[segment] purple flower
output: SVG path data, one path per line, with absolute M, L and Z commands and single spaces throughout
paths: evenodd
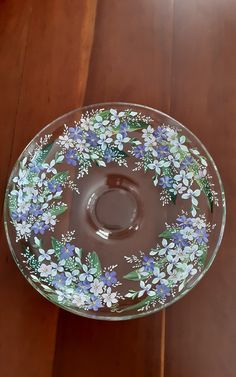
M 65 156 L 66 157 L 66 161 L 69 165 L 76 166 L 78 158 L 75 150 L 71 149 L 69 149 Z
M 189 226 L 187 227 L 191 227 L 192 225 L 192 219 L 190 218 L 188 218 L 184 215 L 180 216 L 178 216 L 177 220 L 177 224 L 178 222 L 180 226 L 183 227 L 183 228 Z
M 113 152 L 111 149 L 107 148 L 105 151 L 104 155 L 104 159 L 106 163 L 108 163 L 112 162 L 115 156 L 114 150 Z
M 133 151 L 134 151 L 134 154 L 136 158 L 140 158 L 144 157 L 144 147 L 143 145 L 139 145 L 135 147 Z
M 165 177 L 161 177 L 159 181 L 159 185 L 163 187 L 163 188 L 167 188 L 171 187 L 173 183 L 173 179 L 172 178 L 168 176 L 163 176 Z
M 82 137 L 82 135 L 83 131 L 77 126 L 75 127 L 70 127 L 69 130 L 69 136 L 75 140 L 81 139 Z
M 164 284 L 158 284 L 156 287 L 156 292 L 158 296 L 162 299 L 167 298 L 165 297 L 170 296 L 170 288 Z
M 50 180 L 52 181 L 48 182 L 48 189 L 53 193 L 59 192 L 62 191 L 61 186 L 61 185 L 54 180 Z
M 90 297 L 90 299 L 88 309 L 96 311 L 98 311 L 98 309 L 102 307 L 102 305 L 101 300 L 97 297 L 93 295 L 93 296 Z
M 166 129 L 160 126 L 158 128 L 154 130 L 153 134 L 154 138 L 155 136 L 157 140 L 158 138 L 158 141 L 161 141 L 166 140 L 167 136 L 166 135 Z
M 147 256 L 145 256 L 143 257 L 143 261 L 142 263 L 144 267 L 144 270 L 148 272 L 152 272 L 154 269 L 154 259 Z
M 167 157 L 170 151 L 169 152 L 169 147 L 166 145 L 161 145 L 156 148 L 157 156 L 160 159 Z
M 64 286 L 65 286 L 66 279 L 67 279 L 64 273 L 59 273 L 61 274 L 57 274 L 52 282 L 52 283 L 56 288 L 60 288 Z
M 44 234 L 46 229 L 47 231 L 49 228 L 50 227 L 43 222 L 38 221 L 37 223 L 36 221 L 32 227 L 33 232 L 34 230 L 34 234 Z
M 14 212 L 11 214 L 12 219 L 18 222 L 25 221 L 27 220 L 28 214 L 29 213 L 22 214 L 24 213 L 20 213 Z
M 96 147 L 98 144 L 98 137 L 96 133 L 92 131 L 89 131 L 88 130 L 86 139 L 87 143 L 89 143 L 92 147 Z
M 123 137 L 124 139 L 127 135 L 128 125 L 126 122 L 122 122 L 120 125 L 120 129 L 119 132 Z
M 194 162 L 194 160 L 192 156 L 186 156 L 182 162 L 181 163 L 181 169 L 185 169 L 186 168 Z
M 201 228 L 203 229 L 197 229 L 195 233 L 196 237 L 196 241 L 200 243 L 207 243 L 208 241 L 208 235 L 205 228 Z
M 79 282 L 79 283 L 76 289 L 76 292 L 81 293 L 87 293 L 90 289 L 91 287 L 90 282 L 89 282 L 85 280 L 86 281 L 83 281 Z
M 189 245 L 189 244 L 188 240 L 183 238 L 182 234 L 180 232 L 176 232 L 176 234 L 175 232 L 171 238 L 177 246 L 184 247 Z
M 101 279 L 107 286 L 111 286 L 117 282 L 116 273 L 117 272 L 114 271 L 110 272 L 106 272 L 105 275 L 101 276 Z
M 41 170 L 43 170 L 42 166 L 37 163 L 37 161 L 33 161 L 29 163 L 29 167 L 31 172 L 38 174 L 39 174 Z
M 62 248 L 60 252 L 60 258 L 62 259 L 66 259 L 72 256 L 73 256 L 73 251 L 74 253 L 75 246 L 70 244 L 71 243 L 65 243 L 67 244 L 63 247 Z
M 38 216 L 43 214 L 43 212 L 39 204 L 31 204 L 30 209 L 31 210 L 29 210 L 32 215 L 34 216 Z

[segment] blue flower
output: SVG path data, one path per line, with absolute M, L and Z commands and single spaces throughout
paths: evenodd
M 108 286 L 111 286 L 117 282 L 116 273 L 117 272 L 114 271 L 110 272 L 105 272 L 105 275 L 101 276 L 101 280 Z
M 159 185 L 163 187 L 163 188 L 167 188 L 172 187 L 173 183 L 173 179 L 172 178 L 168 176 L 163 176 L 165 177 L 161 177 L 159 181 Z
M 88 309 L 96 311 L 98 311 L 98 309 L 102 307 L 102 305 L 101 301 L 98 297 L 93 295 L 93 296 L 90 297 L 90 299 Z
M 89 143 L 92 147 L 96 147 L 98 144 L 98 137 L 96 133 L 92 131 L 89 131 L 88 130 L 86 139 L 87 143 Z
M 34 230 L 34 234 L 44 234 L 46 229 L 47 231 L 49 228 L 50 227 L 43 222 L 37 221 L 39 222 L 34 223 L 34 225 L 32 227 L 33 232 Z
M 12 219 L 18 222 L 22 221 L 26 221 L 28 216 L 28 213 L 23 213 L 25 214 L 21 213 L 13 212 L 11 215 Z
M 156 148 L 157 156 L 160 159 L 162 159 L 168 156 L 170 152 L 169 149 L 170 148 L 166 145 L 161 145 Z
M 29 210 L 32 215 L 34 216 L 38 216 L 43 214 L 43 212 L 40 205 L 38 204 L 31 204 L 30 209 L 31 210 Z
M 188 227 L 186 226 L 191 227 L 192 225 L 192 219 L 190 218 L 188 218 L 184 215 L 180 216 L 178 216 L 177 221 L 181 227 Z
M 78 158 L 75 150 L 71 149 L 69 149 L 66 154 L 65 157 L 66 157 L 66 161 L 69 165 L 76 166 Z
M 86 281 L 83 281 L 79 282 L 77 287 L 76 290 L 79 293 L 87 293 L 90 289 L 91 287 L 90 282 L 85 280 Z
M 196 239 L 197 242 L 202 243 L 207 243 L 208 241 L 208 235 L 205 228 L 201 228 L 203 229 L 197 229 L 195 233 Z
M 154 259 L 147 256 L 145 256 L 143 257 L 143 261 L 142 263 L 144 267 L 145 271 L 150 272 L 152 272 L 154 269 Z
M 167 298 L 165 297 L 170 296 L 170 288 L 164 284 L 158 284 L 156 287 L 156 292 L 158 296 L 162 299 Z
M 60 252 L 60 258 L 62 259 L 66 259 L 72 256 L 73 256 L 74 251 L 75 247 L 76 246 L 69 244 L 71 243 L 65 243 L 67 244 L 63 247 L 62 248 Z
M 135 147 L 133 151 L 134 151 L 134 154 L 136 158 L 140 158 L 144 157 L 144 147 L 143 145 L 139 145 Z
M 30 171 L 34 173 L 39 174 L 42 169 L 43 171 L 42 165 L 40 165 L 36 162 L 38 161 L 31 161 L 29 164 Z
M 125 122 L 123 122 L 120 124 L 120 128 L 119 133 L 121 133 L 124 139 L 127 135 L 128 126 L 127 122 L 123 121 Z
M 166 130 L 165 128 L 159 126 L 158 128 L 154 130 L 153 135 L 158 141 L 162 141 L 167 139 Z
M 60 288 L 64 286 L 65 286 L 66 280 L 67 279 L 64 273 L 59 273 L 61 274 L 57 274 L 52 282 L 52 283 L 56 288 Z
M 69 136 L 75 140 L 81 139 L 83 135 L 83 131 L 77 126 L 75 127 L 69 127 Z
M 109 163 L 113 161 L 115 156 L 115 152 L 109 148 L 107 148 L 104 153 L 104 159 L 106 163 Z
M 171 238 L 174 242 L 177 245 L 181 247 L 184 247 L 189 245 L 189 244 L 188 240 L 183 238 L 183 236 L 180 232 L 176 232 L 176 234 L 175 232 Z
M 194 160 L 192 156 L 186 156 L 182 162 L 181 163 L 181 169 L 184 169 L 188 167 L 188 166 L 193 164 Z
M 53 193 L 59 192 L 62 191 L 61 186 L 61 185 L 54 180 L 50 180 L 52 181 L 48 182 L 48 189 Z

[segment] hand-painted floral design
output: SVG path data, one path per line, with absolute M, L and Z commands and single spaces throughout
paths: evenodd
M 195 217 L 190 217 L 184 212 L 176 218 L 176 223 L 167 226 L 165 231 L 159 235 L 162 240 L 160 246 L 159 244 L 147 254 L 140 252 L 140 257 L 135 256 L 125 257 L 128 263 L 133 264 L 133 270 L 123 277 L 132 281 L 137 281 L 139 287 L 135 290 L 131 290 L 124 296 L 133 299 L 141 299 L 139 302 L 125 309 L 126 310 L 136 309 L 139 311 L 147 310 L 151 307 L 155 307 L 158 304 L 163 304 L 171 297 L 175 297 L 176 294 L 182 291 L 185 286 L 197 272 L 202 271 L 207 254 L 209 234 L 211 230 L 210 224 L 206 223 L 206 218 L 202 215 Z
M 43 247 L 43 242 L 38 237 L 34 237 L 34 252 L 27 246 L 22 254 L 28 269 L 30 270 L 32 280 L 37 284 L 40 284 L 49 297 L 64 305 L 73 306 L 80 309 L 96 311 L 102 308 L 113 308 L 122 297 L 118 292 L 117 288 L 120 284 L 115 271 L 116 265 L 111 266 L 107 268 L 102 268 L 98 255 L 94 251 L 87 254 L 81 249 L 77 247 L 73 244 L 74 236 L 74 232 L 70 232 L 60 240 L 51 237 L 51 248 L 47 250 Z

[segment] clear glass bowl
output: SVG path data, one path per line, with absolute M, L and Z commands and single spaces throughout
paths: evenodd
M 85 107 L 71 112 L 55 120 L 36 135 L 20 156 L 9 179 L 5 200 L 5 226 L 9 245 L 13 256 L 22 273 L 38 292 L 57 305 L 76 314 L 97 319 L 117 320 L 135 318 L 155 312 L 171 304 L 187 293 L 201 279 L 212 263 L 222 240 L 226 211 L 223 187 L 215 163 L 201 142 L 184 126 L 166 114 L 148 107 L 125 103 L 105 103 Z

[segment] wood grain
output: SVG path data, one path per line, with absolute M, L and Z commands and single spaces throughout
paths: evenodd
M 109 101 L 127 101 L 141 103 L 159 108 L 165 111 L 169 111 L 170 96 L 169 98 L 170 85 L 172 18 L 173 7 L 170 1 L 145 2 L 141 0 L 134 1 L 130 0 L 126 1 L 103 0 L 98 3 L 95 34 L 85 100 L 86 104 Z M 163 312 L 151 317 L 122 323 L 105 323 L 77 317 L 60 310 L 58 333 L 55 356 L 54 377 L 62 377 L 72 374 L 77 376 L 84 375 L 88 377 L 101 377 L 111 373 L 113 377 L 124 376 L 133 376 L 152 377 L 163 376 L 163 344 L 162 340 L 164 336 L 163 319 Z M 71 360 L 78 360 L 78 365 L 74 364 Z
M 1 179 L 6 179 L 8 160 L 13 163 L 23 148 L 39 129 L 59 115 L 82 104 L 85 90 L 93 35 L 96 7 L 96 1 L 83 1 L 49 0 L 43 1 L 23 2 L 23 8 L 20 1 L 0 3 L 2 7 L 9 6 L 6 25 L 1 36 L 6 39 L 5 43 L 10 40 L 14 42 L 4 57 L 6 63 L 0 65 L 1 75 L 6 75 L 5 85 L 10 84 L 14 90 L 14 99 L 9 95 L 4 100 L 4 104 L 11 115 L 8 125 L 9 129 L 5 135 L 9 142 L 8 146 L 9 150 L 5 147 L 4 156 L 6 163 Z M 0 376 L 11 377 L 18 375 L 51 377 L 53 363 L 58 309 L 38 295 L 20 274 L 10 256 L 2 230 L 1 231 L 0 280 L 0 300 L 2 304 L 0 312 Z M 9 63 L 9 70 L 13 64 L 12 70 L 6 71 Z M 12 148 L 10 141 L 13 137 Z M 26 50 L 20 53 L 21 48 Z M 14 62 L 10 62 L 13 56 Z
M 200 284 L 182 300 L 168 309 L 166 313 L 166 376 L 171 377 L 201 376 L 232 377 L 236 375 L 235 351 L 236 347 L 236 329 L 235 325 L 236 307 L 235 262 L 236 264 L 235 243 L 236 211 L 235 192 L 236 186 L 235 167 L 236 145 L 235 141 L 236 133 L 235 125 L 236 121 L 236 48 L 235 44 L 236 32 L 236 1 L 200 0 L 189 1 L 183 0 L 175 3 L 174 22 L 174 30 L 171 114 L 189 127 L 205 144 L 215 160 L 220 170 L 225 187 L 228 208 L 227 225 L 222 247 L 212 267 Z

